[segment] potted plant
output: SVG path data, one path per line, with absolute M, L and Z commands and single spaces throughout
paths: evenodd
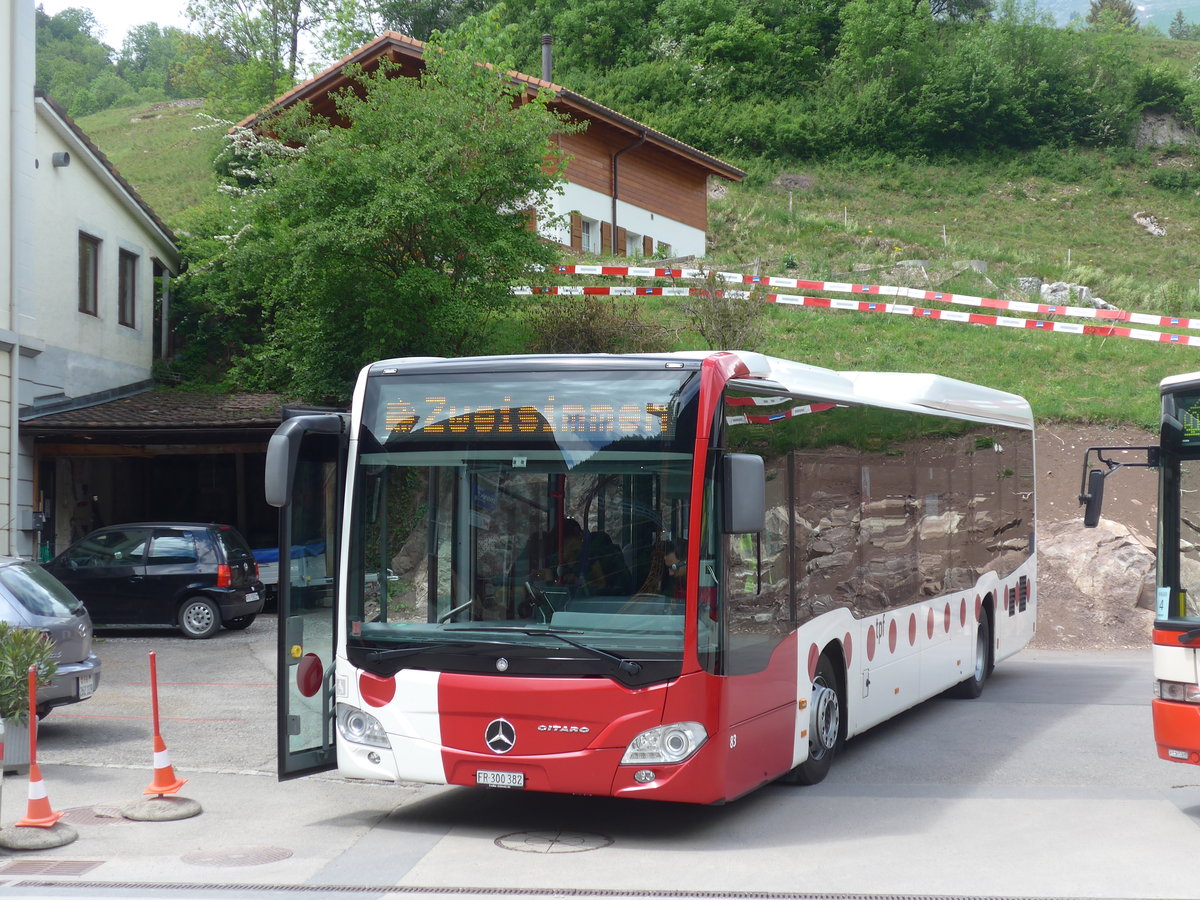
M 15 627 L 5 622 L 0 622 L 0 722 L 3 726 L 4 767 L 29 763 L 29 712 L 28 671 L 31 665 L 37 668 L 39 684 L 48 684 L 55 676 L 57 668 L 54 656 L 54 645 L 42 632 L 32 629 Z

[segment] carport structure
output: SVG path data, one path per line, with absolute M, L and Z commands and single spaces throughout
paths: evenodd
M 41 515 L 39 546 L 42 556 L 60 551 L 71 541 L 99 526 L 132 521 L 217 522 L 234 525 L 255 548 L 277 545 L 278 512 L 266 504 L 262 493 L 266 443 L 280 421 L 284 397 L 267 393 L 224 394 L 158 389 L 147 383 L 119 396 L 96 396 L 39 404 L 22 412 L 19 437 L 34 460 L 32 471 L 35 525 Z

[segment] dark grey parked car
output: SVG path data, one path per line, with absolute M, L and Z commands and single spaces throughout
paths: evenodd
M 47 635 L 54 642 L 57 673 L 51 684 L 39 686 L 36 701 L 37 715 L 42 718 L 54 707 L 77 702 L 91 697 L 100 680 L 101 662 L 92 650 L 93 629 L 88 612 L 64 585 L 36 564 L 18 558 L 0 557 L 0 619 L 15 627 L 35 629 Z
M 100 528 L 75 543 L 44 566 L 84 603 L 96 624 L 151 625 L 176 625 L 190 638 L 209 638 L 223 626 L 233 629 L 247 628 L 264 606 L 264 588 L 258 577 L 257 565 L 243 537 L 230 525 L 182 523 L 134 523 Z

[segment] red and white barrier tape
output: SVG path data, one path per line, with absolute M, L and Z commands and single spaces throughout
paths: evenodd
M 1039 316 L 1067 316 L 1166 327 L 1200 330 L 1200 319 L 1104 309 L 1013 301 L 896 286 L 814 281 L 775 276 L 758 276 L 732 272 L 711 272 L 700 269 L 611 266 L 561 265 L 550 269 L 552 273 L 570 275 L 588 275 L 705 280 L 711 275 L 724 283 L 757 285 L 798 290 L 900 297 L 906 299 L 1011 311 L 1033 313 Z M 628 295 L 633 295 L 637 289 L 629 288 Z
M 888 302 L 814 297 L 786 294 L 765 294 L 763 301 L 809 308 L 865 312 L 876 312 L 976 325 L 1005 327 L 1104 337 L 1116 337 L 1200 347 L 1200 336 L 1183 335 L 1112 325 L 1093 325 L 1001 316 L 922 307 Z M 552 287 L 514 287 L 512 293 L 518 295 L 598 296 L 688 296 L 700 293 L 701 289 L 681 287 L 575 286 Z M 1186 322 L 1193 320 L 1164 320 L 1164 323 L 1177 321 Z M 1112 312 L 1103 310 L 1091 310 L 1091 312 Z

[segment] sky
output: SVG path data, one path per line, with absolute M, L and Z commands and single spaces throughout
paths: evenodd
M 35 6 L 40 5 L 48 15 L 54 15 L 70 7 L 90 9 L 104 31 L 100 40 L 119 51 L 127 31 L 136 26 L 154 22 L 161 27 L 172 26 L 187 30 L 190 23 L 185 13 L 188 0 L 34 0 Z
M 120 51 L 126 31 L 135 26 L 155 22 L 161 26 L 172 26 L 187 29 L 190 24 L 185 14 L 187 0 L 36 0 L 47 14 L 53 15 L 68 7 L 89 8 L 104 30 L 103 42 Z M 1189 23 L 1200 24 L 1200 0 L 1136 0 L 1141 22 L 1151 21 L 1165 31 L 1176 11 L 1181 10 Z M 1039 6 L 1052 13 L 1059 24 L 1066 24 L 1073 14 L 1086 15 L 1089 8 L 1089 0 L 1039 0 Z

